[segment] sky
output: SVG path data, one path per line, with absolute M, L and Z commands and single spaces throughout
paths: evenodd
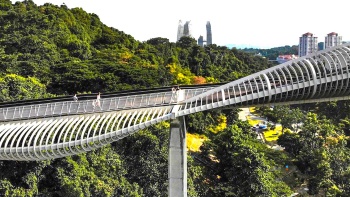
M 38 5 L 42 5 L 45 3 L 51 3 L 57 5 L 65 4 L 69 8 L 80 7 L 89 13 L 93 13 L 97 14 L 102 22 L 108 26 L 113 27 L 130 35 L 141 42 L 158 37 L 167 38 L 172 42 L 176 42 L 178 24 L 179 20 L 186 21 L 191 21 L 192 36 L 197 40 L 201 34 L 206 40 L 206 22 L 210 20 L 212 31 L 212 37 L 213 43 L 222 46 L 232 45 L 239 46 L 263 48 L 269 48 L 290 45 L 298 45 L 299 37 L 306 32 L 311 32 L 318 38 L 318 42 L 324 42 L 325 37 L 328 33 L 335 32 L 342 36 L 343 41 L 350 41 L 350 29 L 347 22 L 349 10 L 346 1 L 342 0 L 334 0 L 330 1 L 320 0 L 241 0 L 166 0 L 65 0 L 32 0 Z M 17 0 L 12 0 L 13 4 Z

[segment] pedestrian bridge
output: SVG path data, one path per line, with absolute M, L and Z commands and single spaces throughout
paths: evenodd
M 174 91 L 170 88 L 151 89 L 153 91 L 135 91 L 129 94 L 127 93 L 102 96 L 100 107 L 93 108 L 94 98 L 76 101 L 71 100 L 67 101 L 56 99 L 40 101 L 9 103 L 0 104 L 0 160 L 42 160 L 58 158 L 77 154 L 95 149 L 123 138 L 152 125 L 166 120 L 175 119 L 197 112 L 224 107 L 234 107 L 258 105 L 294 104 L 312 102 L 320 102 L 349 99 L 350 93 L 350 44 L 349 43 L 328 49 L 284 63 L 225 84 L 204 85 L 188 88 L 183 86 L 179 91 Z

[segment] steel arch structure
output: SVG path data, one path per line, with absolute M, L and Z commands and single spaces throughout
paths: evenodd
M 322 102 L 336 100 L 345 100 L 350 98 L 350 43 L 341 45 L 298 58 L 256 73 L 213 89 L 201 94 L 185 100 L 181 103 L 181 107 L 175 116 L 182 116 L 197 112 L 230 105 L 237 106 L 263 105 L 266 104 L 293 104 L 313 102 Z
M 151 125 L 170 119 L 176 119 L 189 114 L 226 106 L 241 106 L 286 103 L 315 102 L 348 99 L 350 94 L 350 43 L 347 43 L 281 64 L 218 87 L 194 90 L 183 90 L 176 92 L 176 102 L 171 102 L 175 94 L 170 92 L 161 97 L 145 96 L 132 98 L 132 106 L 129 110 L 116 105 L 111 109 L 112 103 L 119 103 L 118 99 L 105 102 L 109 107 L 107 111 L 102 110 L 98 113 L 87 110 L 75 115 L 65 111 L 65 116 L 51 117 L 46 116 L 48 108 L 44 109 L 45 115 L 29 116 L 36 119 L 21 120 L 20 116 L 16 116 L 17 110 L 12 111 L 13 121 L 8 116 L 5 122 L 0 123 L 0 160 L 41 160 L 58 158 L 89 151 L 100 147 L 123 138 Z M 138 105 L 138 101 L 146 102 L 144 106 Z M 35 106 L 27 107 L 29 109 L 36 109 Z M 122 106 L 126 106 L 128 99 Z M 159 102 L 162 105 L 154 105 Z M 166 97 L 167 102 L 163 103 Z M 1 109 L 4 112 L 9 110 Z M 56 111 L 52 110 L 51 115 Z
M 42 160 L 58 158 L 77 154 L 95 149 L 123 138 L 134 133 L 139 130 L 160 122 L 171 118 L 170 116 L 172 107 L 162 107 L 142 109 L 137 109 L 114 112 L 107 112 L 103 113 L 69 116 L 10 122 L 0 125 L 0 160 Z

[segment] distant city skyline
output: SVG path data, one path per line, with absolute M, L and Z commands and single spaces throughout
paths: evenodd
M 193 37 L 192 34 L 192 30 L 191 26 L 192 26 L 190 21 L 186 21 L 183 25 L 182 20 L 179 20 L 177 35 L 177 41 L 179 41 L 181 37 L 185 36 L 189 37 Z
M 202 33 L 199 37 L 197 41 L 198 45 L 203 47 L 205 42 L 206 44 L 204 45 L 209 45 L 213 44 L 212 39 L 212 33 L 210 21 L 207 21 L 206 26 L 206 37 L 204 40 L 204 36 L 203 38 Z
M 318 42 L 324 42 L 323 38 L 330 32 L 336 32 L 343 36 L 343 41 L 350 41 L 350 29 L 346 27 L 348 9 L 342 0 L 336 0 L 332 1 L 332 5 L 338 5 L 330 9 L 329 4 L 325 1 L 308 0 L 310 1 L 296 0 L 287 4 L 274 0 L 267 0 L 263 1 L 257 0 L 239 1 L 221 0 L 214 2 L 206 0 L 200 2 L 180 0 L 165 3 L 160 0 L 154 0 L 144 1 L 140 0 L 118 1 L 102 0 L 96 1 L 76 0 L 72 1 L 52 0 L 32 0 L 38 5 L 42 5 L 47 2 L 60 6 L 64 3 L 69 8 L 79 7 L 90 13 L 94 13 L 99 16 L 100 20 L 108 26 L 115 28 L 132 36 L 137 40 L 144 41 L 157 37 L 167 38 L 172 42 L 176 42 L 177 38 L 177 25 L 179 20 L 187 21 L 191 21 L 192 27 L 192 36 L 196 41 L 200 35 L 205 35 L 206 27 L 206 22 L 210 21 L 212 30 L 214 31 L 214 44 L 222 46 L 236 46 L 260 48 L 270 48 L 288 45 L 298 45 L 300 35 L 306 32 L 311 32 L 319 38 Z M 14 4 L 17 0 L 11 0 Z M 322 10 L 327 10 L 327 12 L 322 12 Z

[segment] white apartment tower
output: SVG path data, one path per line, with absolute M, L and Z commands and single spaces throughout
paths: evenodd
M 299 57 L 307 55 L 313 53 L 317 51 L 318 47 L 317 37 L 314 37 L 314 35 L 312 33 L 308 32 L 304 34 L 299 39 L 299 53 L 298 55 Z
M 328 34 L 327 35 L 325 38 L 325 49 L 335 46 L 343 44 L 342 43 L 342 37 L 337 35 L 339 34 L 338 33 L 332 32 Z

